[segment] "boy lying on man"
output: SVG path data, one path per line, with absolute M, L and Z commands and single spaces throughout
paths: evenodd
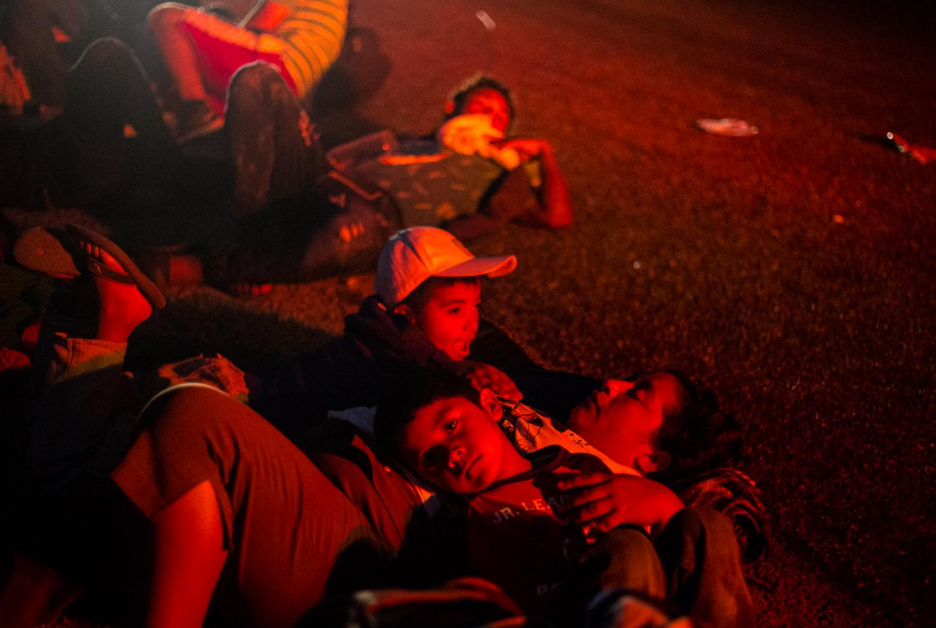
M 399 315 L 392 318 L 382 299 L 374 299 L 374 320 L 380 323 L 373 328 L 391 332 L 389 338 L 377 333 L 363 333 L 356 339 L 340 341 L 352 348 L 351 355 L 368 364 L 368 368 L 375 368 L 381 363 L 385 369 L 410 359 L 427 363 L 462 364 L 459 360 L 471 346 L 478 324 L 475 292 L 480 290 L 475 280 L 458 281 L 453 285 L 471 289 L 468 298 L 457 298 L 452 305 L 459 313 L 443 307 L 437 312 L 432 311 L 430 304 L 443 305 L 450 301 L 443 297 L 447 290 L 437 290 L 438 286 L 431 288 L 429 297 L 420 304 L 411 299 L 408 305 L 402 302 L 408 299 L 402 298 L 393 308 Z M 43 244 L 49 252 L 56 251 L 65 252 L 74 265 L 70 274 L 83 274 L 97 285 L 100 313 L 119 311 L 127 307 L 123 302 L 126 296 L 120 291 L 107 289 L 114 280 L 114 275 L 135 277 L 139 280 L 139 273 L 113 243 L 99 236 L 78 230 L 72 230 L 68 235 L 58 234 L 58 250 L 55 239 L 44 239 Z M 515 260 L 508 258 L 500 260 L 491 260 L 475 260 L 446 233 L 442 232 L 437 236 L 447 238 L 449 254 L 452 248 L 461 251 L 458 264 L 466 263 L 476 271 L 485 270 L 490 274 L 497 270 L 512 269 Z M 437 271 L 447 271 L 427 263 L 434 258 L 418 245 L 423 240 L 404 237 L 403 233 L 396 241 L 396 245 L 403 248 L 397 253 L 402 256 L 409 253 L 422 260 L 417 266 L 425 266 L 434 270 L 423 270 L 424 274 L 430 276 Z M 403 273 L 386 284 L 398 287 L 398 292 L 384 291 L 390 304 L 398 299 L 393 296 L 408 292 L 412 285 L 426 283 L 428 277 L 419 278 L 409 273 Z M 105 340 L 104 335 L 91 345 L 116 343 L 118 354 L 131 330 L 121 328 L 121 338 L 110 338 L 107 324 L 102 327 L 99 320 L 98 331 L 109 337 Z M 140 311 L 148 315 L 149 311 L 145 303 L 149 299 L 151 305 L 160 306 L 159 298 L 153 295 L 147 297 L 140 295 Z M 432 348 L 419 353 L 411 345 L 419 337 L 419 347 L 429 342 Z M 445 329 L 456 330 L 453 341 L 445 341 L 445 334 L 437 335 Z M 110 279 L 90 269 L 101 267 L 109 268 Z M 486 383 L 475 366 L 468 365 L 475 374 L 479 385 Z M 372 390 L 367 394 L 382 394 L 386 387 L 376 386 L 377 393 Z M 62 337 L 61 347 L 67 350 L 70 340 Z M 438 326 L 432 324 L 437 314 L 444 323 Z M 68 405 L 74 410 L 85 406 L 80 403 Z M 134 290 L 132 282 L 120 287 L 129 290 Z M 54 263 L 52 267 L 42 267 L 49 272 L 55 272 Z M 387 268 L 400 268 L 399 264 L 388 264 Z M 104 429 L 110 426 L 110 422 L 103 422 Z M 57 350 L 56 355 L 61 358 L 64 354 Z M 62 470 L 50 465 L 49 470 Z M 376 340 L 381 340 L 383 344 L 372 344 Z M 21 249 L 30 250 L 28 246 L 22 245 Z M 67 376 L 69 371 L 65 369 L 61 372 Z M 461 317 L 466 309 L 468 316 Z M 106 471 L 106 465 L 98 469 Z M 362 330 L 371 329 L 365 325 Z M 219 407 L 218 414 L 224 414 Z M 438 230 L 429 230 L 432 234 Z M 79 455 L 86 453 L 83 449 Z
M 753 626 L 753 606 L 741 573 L 739 552 L 729 521 L 717 512 L 685 508 L 673 492 L 658 482 L 630 475 L 611 475 L 597 457 L 572 454 L 560 448 L 548 448 L 531 458 L 520 455 L 498 425 L 503 408 L 489 389 L 479 392 L 453 375 L 438 370 L 411 374 L 411 384 L 396 387 L 379 407 L 375 427 L 377 445 L 430 485 L 449 493 L 464 495 L 456 522 L 460 527 L 451 545 L 451 530 L 442 536 L 446 541 L 436 554 L 447 566 L 489 579 L 503 588 L 526 612 L 539 617 L 562 617 L 574 623 L 588 599 L 597 592 L 619 587 L 670 601 L 705 626 Z M 631 427 L 633 439 L 620 445 L 619 455 L 639 466 L 657 469 L 683 461 L 651 445 L 670 420 L 684 413 L 684 391 L 677 378 L 658 372 L 616 392 L 599 391 L 582 405 L 580 413 L 595 419 L 612 412 Z M 643 530 L 644 525 L 653 528 L 653 543 Z
M 314 351 L 287 360 L 280 376 L 250 393 L 258 409 L 283 430 L 296 431 L 314 425 L 329 410 L 375 405 L 389 373 L 400 363 L 441 364 L 458 371 L 508 397 L 519 398 L 520 394 L 497 368 L 467 361 L 480 326 L 487 355 L 508 363 L 529 362 L 529 358 L 501 330 L 479 319 L 480 277 L 508 275 L 517 266 L 514 256 L 476 258 L 447 231 L 418 227 L 398 233 L 386 245 L 375 280 L 376 295 L 365 300 L 358 314 L 347 317 L 345 335 Z M 61 290 L 47 312 L 36 360 L 38 367 L 33 398 L 42 402 L 32 431 L 31 460 L 44 485 L 58 490 L 94 467 L 103 469 L 124 451 L 138 407 L 127 408 L 124 421 L 116 418 L 115 400 L 123 396 L 121 375 L 129 335 L 165 302 L 163 295 L 116 244 L 99 234 L 73 225 L 64 229 L 40 228 L 31 230 L 18 240 L 14 253 L 21 265 L 72 281 Z M 224 359 L 213 359 L 200 372 L 232 394 L 247 398 L 243 374 Z M 150 395 L 123 395 L 143 403 Z M 180 369 L 163 369 L 161 373 L 172 374 Z

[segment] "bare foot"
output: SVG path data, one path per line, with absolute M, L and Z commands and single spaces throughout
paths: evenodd
M 123 284 L 95 274 L 90 274 L 98 294 L 100 304 L 96 339 L 114 342 L 126 342 L 129 336 L 138 325 L 149 318 L 153 307 L 135 284 Z M 79 246 L 86 255 L 100 262 L 109 269 L 124 274 L 128 273 L 115 258 L 99 247 L 89 242 L 80 241 Z

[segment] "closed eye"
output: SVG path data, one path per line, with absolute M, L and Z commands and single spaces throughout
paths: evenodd
M 636 400 L 642 404 L 644 404 L 644 399 L 647 391 L 651 389 L 651 383 L 646 381 L 638 383 L 627 391 L 628 396 Z

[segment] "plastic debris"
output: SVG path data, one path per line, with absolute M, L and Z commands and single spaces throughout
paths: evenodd
M 936 149 L 911 144 L 901 137 L 891 132 L 887 132 L 886 137 L 894 146 L 900 152 L 906 154 L 917 161 L 922 164 L 926 164 L 932 161 L 936 160 Z
M 480 20 L 486 29 L 490 31 L 494 31 L 496 27 L 494 20 L 483 10 L 478 10 L 476 13 L 476 17 Z
M 760 132 L 756 126 L 751 125 L 746 121 L 734 118 L 723 118 L 719 119 L 698 119 L 695 124 L 697 128 L 708 133 L 725 136 L 736 137 L 746 137 L 756 135 Z

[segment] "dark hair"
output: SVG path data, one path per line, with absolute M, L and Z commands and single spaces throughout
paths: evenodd
M 479 392 L 465 379 L 451 372 L 438 367 L 420 367 L 413 365 L 400 365 L 390 379 L 378 404 L 374 422 L 374 438 L 379 451 L 387 457 L 399 459 L 398 438 L 403 429 L 414 419 L 417 411 L 439 400 L 459 397 L 480 405 Z
M 736 419 L 721 409 L 718 399 L 714 392 L 704 387 L 695 379 L 678 372 L 669 372 L 678 379 L 682 389 L 682 402 L 680 406 L 664 414 L 662 423 L 653 441 L 654 449 L 666 451 L 672 457 L 669 465 L 661 471 L 648 474 L 648 476 L 671 487 L 693 481 L 701 474 L 716 468 L 741 466 L 746 458 L 741 428 Z
M 498 80 L 480 73 L 477 73 L 466 80 L 450 94 L 449 99 L 454 105 L 453 110 L 446 115 L 446 120 L 457 115 L 458 115 L 466 100 L 471 91 L 482 89 L 488 89 L 493 90 L 501 94 L 507 102 L 510 122 L 512 122 L 515 114 L 515 110 L 513 98 L 511 91 L 505 84 Z
M 480 284 L 481 279 L 478 275 L 473 277 L 430 277 L 419 285 L 398 304 L 403 305 L 407 305 L 418 317 L 422 315 L 423 311 L 431 296 L 433 286 L 449 286 L 461 283 L 473 285 Z

